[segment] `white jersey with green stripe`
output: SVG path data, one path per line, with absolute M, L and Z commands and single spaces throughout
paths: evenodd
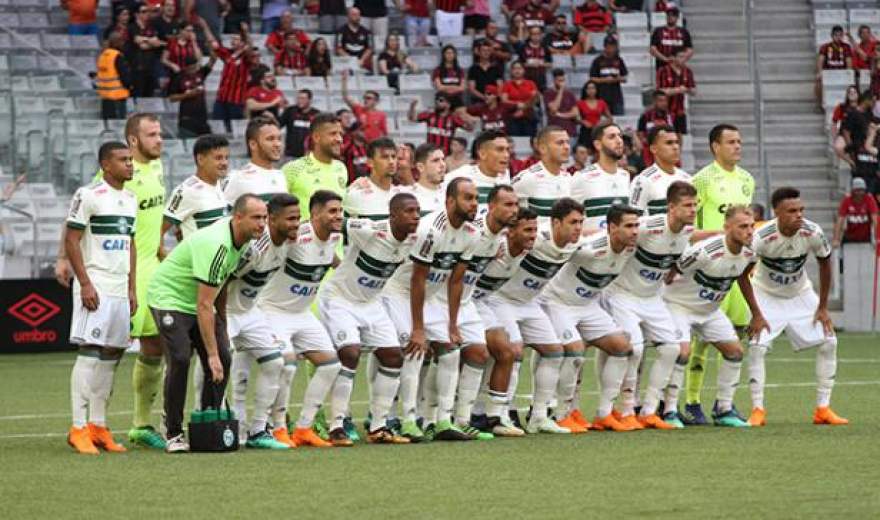
M 525 250 L 515 257 L 510 253 L 509 246 L 506 238 L 499 243 L 499 251 L 495 257 L 485 268 L 483 272 L 476 281 L 472 296 L 473 300 L 478 301 L 483 300 L 500 289 L 512 276 L 519 267 L 521 261 L 525 258 L 529 251 Z
M 676 263 L 687 246 L 695 227 L 686 225 L 677 233 L 673 233 L 669 228 L 667 215 L 641 216 L 635 253 L 608 289 L 609 292 L 619 291 L 623 293 L 643 298 L 655 297 L 661 294 L 664 277 Z
M 254 307 L 260 294 L 266 287 L 270 280 L 283 264 L 288 244 L 287 242 L 277 245 L 272 242 L 268 226 L 260 238 L 251 242 L 247 250 L 242 254 L 235 272 L 230 276 L 227 286 L 227 311 L 231 314 L 241 315 L 247 312 Z
M 346 218 L 364 218 L 372 220 L 386 220 L 389 216 L 389 203 L 395 194 L 410 190 L 404 186 L 392 186 L 389 190 L 385 190 L 380 187 L 368 177 L 360 177 L 348 186 L 344 200 L 343 208 Z
M 311 223 L 304 223 L 299 228 L 296 240 L 288 243 L 283 267 L 271 279 L 268 285 L 260 295 L 258 305 L 266 310 L 278 313 L 300 312 L 307 310 L 316 297 L 322 280 L 332 266 L 335 251 L 342 238 L 341 233 L 331 233 L 327 240 L 320 240 L 315 233 Z
M 820 226 L 808 220 L 804 220 L 800 229 L 792 236 L 784 236 L 778 228 L 778 223 L 775 219 L 766 223 L 755 232 L 752 247 L 757 256 L 758 263 L 754 271 L 753 284 L 767 294 L 779 298 L 793 298 L 806 291 L 812 291 L 812 284 L 805 274 L 805 265 L 808 255 L 812 254 L 821 259 L 827 259 L 832 252 L 831 247 Z
M 724 235 L 717 235 L 687 247 L 676 265 L 681 274 L 664 290 L 664 300 L 699 315 L 707 315 L 717 310 L 737 279 L 754 259 L 754 251 L 744 246 L 738 254 L 731 253 L 727 245 Z
M 631 194 L 630 205 L 640 209 L 648 215 L 662 214 L 667 212 L 667 202 L 666 197 L 669 186 L 676 181 L 691 182 L 691 175 L 678 167 L 674 167 L 673 172 L 669 173 L 662 169 L 655 163 L 644 170 L 634 178 L 630 187 Z
M 508 301 L 522 303 L 529 303 L 539 296 L 544 288 L 571 258 L 580 246 L 571 243 L 560 246 L 556 245 L 550 230 L 540 230 L 534 246 L 519 262 L 517 268 L 507 281 L 497 291 L 497 295 Z
M 550 210 L 558 199 L 572 196 L 571 189 L 572 175 L 562 169 L 559 174 L 554 175 L 545 168 L 544 163 L 540 161 L 517 174 L 512 183 L 522 205 L 526 204 L 537 213 L 539 228 L 549 230 L 550 224 Z
M 187 237 L 196 230 L 209 225 L 221 218 L 229 214 L 229 205 L 219 184 L 211 185 L 193 174 L 174 189 L 163 214 L 164 219 L 180 229 L 183 238 Z
M 502 175 L 492 176 L 487 175 L 481 170 L 477 164 L 466 164 L 448 173 L 444 176 L 443 194 L 449 182 L 455 178 L 464 177 L 473 181 L 477 188 L 478 194 L 478 216 L 484 216 L 488 209 L 488 197 L 489 193 L 496 185 L 503 184 L 510 184 L 511 180 L 509 172 L 505 171 Z
M 613 173 L 606 172 L 597 164 L 592 164 L 573 175 L 571 183 L 571 197 L 584 205 L 585 211 L 584 229 L 605 229 L 607 225 L 606 215 L 609 209 L 615 205 L 627 204 L 630 197 L 630 176 L 626 170 L 620 169 Z
M 607 232 L 602 231 L 589 236 L 582 240 L 579 248 L 545 289 L 543 296 L 547 302 L 571 306 L 583 305 L 599 297 L 603 290 L 614 281 L 635 252 L 635 247 L 628 247 L 619 252 L 613 252 Z
M 440 185 L 436 188 L 431 188 L 424 186 L 420 183 L 416 183 L 411 189 L 413 194 L 419 203 L 420 209 L 420 215 L 424 216 L 435 211 L 442 210 L 445 206 L 445 191 Z
M 349 246 L 340 265 L 319 289 L 319 298 L 342 298 L 352 303 L 362 303 L 374 301 L 399 266 L 407 259 L 416 240 L 416 233 L 410 234 L 400 242 L 394 237 L 388 220 L 374 221 L 367 219 L 348 219 L 344 226 L 344 232 Z
M 506 228 L 500 229 L 498 233 L 493 233 L 488 227 L 484 219 L 479 219 L 474 223 L 479 231 L 478 237 L 472 243 L 471 247 L 462 254 L 461 259 L 468 264 L 462 281 L 463 287 L 461 298 L 461 304 L 467 303 L 472 297 L 478 280 L 485 272 L 487 268 L 500 254 L 501 246 L 505 239 L 507 232 Z M 444 304 L 448 302 L 448 295 L 446 291 L 439 291 L 436 298 Z
M 246 193 L 250 193 L 258 196 L 266 202 L 275 194 L 287 193 L 287 183 L 284 174 L 278 169 L 265 169 L 250 162 L 242 168 L 231 172 L 222 182 L 223 193 L 230 206 L 234 205 L 237 198 Z
M 130 270 L 130 256 L 131 246 L 135 233 L 135 222 L 138 209 L 136 196 L 128 190 L 114 188 L 101 179 L 87 186 L 79 188 L 74 195 L 66 222 L 67 227 L 83 231 L 80 244 L 83 261 L 87 274 L 99 294 L 125 298 L 128 294 L 128 277 Z M 74 282 L 74 291 L 80 291 L 79 282 L 75 277 Z

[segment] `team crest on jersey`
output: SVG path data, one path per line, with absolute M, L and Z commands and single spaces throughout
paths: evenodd
M 316 282 L 322 279 L 326 270 L 322 268 L 321 269 L 317 269 L 311 276 L 312 280 Z
M 387 278 L 392 276 L 395 271 L 396 267 L 396 266 L 392 265 L 388 265 L 383 268 L 382 272 L 384 277 Z
M 337 331 L 336 337 L 338 341 L 343 341 L 346 339 L 347 335 L 348 334 L 344 331 L 339 331 L 338 333 Z
M 91 336 L 95 339 L 96 339 L 100 338 L 101 334 L 101 329 L 96 327 L 97 328 L 93 328 L 91 332 Z
M 563 333 L 563 339 L 565 340 L 569 340 L 571 339 L 573 335 L 571 331 L 569 330 L 565 330 Z
M 125 234 L 128 230 L 127 221 L 124 217 L 120 217 L 118 221 L 117 222 L 117 228 L 121 234 Z

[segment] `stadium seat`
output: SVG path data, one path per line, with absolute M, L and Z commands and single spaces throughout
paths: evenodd
M 409 57 L 421 71 L 432 72 L 440 63 L 440 57 L 437 55 L 435 50 L 433 54 L 414 54 Z
M 327 84 L 324 78 L 320 77 L 301 76 L 295 79 L 295 84 L 297 89 L 309 89 L 315 92 L 319 92 L 326 91 L 327 87 Z
M 650 44 L 650 36 L 645 32 L 629 33 L 631 32 L 621 32 L 619 35 L 619 43 L 622 54 L 624 49 L 633 49 L 644 50 L 648 48 Z
M 16 33 L 12 40 L 13 47 L 19 49 L 32 50 L 41 48 L 42 42 L 40 34 L 30 33 Z
M 43 29 L 49 26 L 49 20 L 46 13 L 36 12 L 23 12 L 19 14 L 20 28 L 37 29 Z M 97 40 L 93 36 L 93 40 Z
M 822 82 L 824 87 L 843 86 L 843 88 L 853 84 L 855 80 L 853 70 L 824 70 L 822 73 Z
M 652 28 L 662 27 L 666 25 L 666 16 L 665 12 L 652 12 L 650 18 L 650 24 Z M 679 27 L 683 27 L 683 19 L 685 18 L 680 16 L 676 25 Z
M 0 55 L 0 71 L 4 71 L 5 74 L 8 74 L 9 68 L 9 64 L 8 57 L 5 55 Z
M 614 14 L 615 24 L 619 31 L 648 31 L 648 23 L 646 15 L 644 12 L 622 12 Z
M 16 29 L 20 27 L 20 21 L 18 13 L 8 12 L 0 12 L 0 25 L 9 29 Z
M 847 23 L 847 11 L 844 9 L 820 9 L 814 11 L 814 25 L 817 29 L 822 28 L 829 28 L 835 25 L 845 26 Z
M 70 37 L 66 34 L 51 34 L 47 33 L 42 36 L 43 47 L 47 50 L 56 50 L 66 51 L 71 48 L 71 44 Z
M 440 39 L 440 47 L 448 45 L 453 45 L 457 49 L 471 51 L 473 44 L 473 39 L 471 36 L 463 35 L 461 36 L 448 36 Z M 461 52 L 459 54 L 459 60 L 462 56 Z
M 574 63 L 571 56 L 567 54 L 553 54 L 552 57 L 552 63 L 554 68 L 560 68 L 565 70 L 569 70 L 574 67 Z
M 360 63 L 358 58 L 349 56 L 342 57 L 340 56 L 335 56 L 332 60 L 332 70 L 334 75 L 344 70 L 355 71 L 360 71 Z
M 849 12 L 850 31 L 854 33 L 859 25 L 867 25 L 873 28 L 880 27 L 880 9 L 851 9 Z
M 72 49 L 100 51 L 100 46 L 97 40 L 94 36 L 86 35 L 71 35 L 70 40 Z M 96 51 L 95 58 L 98 56 Z
M 51 93 L 59 93 L 64 91 L 59 80 L 58 76 L 51 75 L 49 76 L 35 76 L 31 78 L 31 82 L 34 93 L 46 94 Z M 73 111 L 73 103 L 72 98 L 63 98 L 70 103 L 70 111 Z
M 0 50 L 7 50 L 12 48 L 11 37 L 8 33 L 0 33 Z
M 434 87 L 431 78 L 428 74 L 414 74 L 410 75 L 406 75 L 404 79 L 401 82 L 401 92 L 412 93 L 416 93 L 422 91 L 433 91 Z

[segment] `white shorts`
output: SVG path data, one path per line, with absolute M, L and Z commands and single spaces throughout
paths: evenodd
M 70 335 L 70 342 L 75 344 L 127 349 L 129 345 L 130 331 L 130 304 L 128 298 L 103 295 L 99 294 L 99 305 L 95 311 L 90 311 L 83 306 L 80 291 L 74 291 Z
M 258 359 L 281 351 L 283 343 L 271 328 L 264 312 L 254 307 L 242 314 L 231 313 L 227 315 L 227 333 L 235 351 L 249 353 Z
M 728 317 L 719 309 L 707 315 L 693 313 L 675 304 L 669 304 L 669 310 L 675 323 L 681 334 L 680 342 L 689 343 L 691 339 L 691 331 L 696 332 L 703 341 L 711 343 L 728 342 L 738 342 L 738 338 L 733 325 Z
M 819 298 L 812 290 L 806 291 L 792 298 L 783 299 L 770 295 L 755 287 L 754 292 L 761 311 L 770 328 L 770 332 L 763 330 L 755 344 L 769 347 L 773 340 L 784 331 L 791 343 L 794 350 L 798 351 L 820 345 L 827 340 L 822 324 L 814 320 L 815 312 L 819 302 Z
M 487 304 L 491 307 L 508 336 L 511 343 L 522 343 L 530 345 L 545 345 L 560 344 L 550 318 L 546 315 L 537 301 L 532 301 L 528 303 L 513 302 L 494 296 L 489 298 Z
M 376 300 L 369 302 L 350 302 L 340 297 L 318 298 L 318 307 L 320 319 L 330 336 L 331 341 L 337 349 L 349 346 L 360 345 L 366 348 L 396 348 L 400 346 L 397 339 L 394 326 L 380 301 Z
M 477 300 L 473 300 L 474 305 L 480 317 L 485 331 L 496 329 L 503 328 L 503 324 L 496 315 L 494 310 L 488 303 L 488 298 L 484 298 Z
M 462 339 L 462 347 L 476 344 L 486 344 L 485 332 L 481 318 L 473 301 L 468 301 L 459 308 L 458 319 L 458 326 Z M 449 343 L 448 330 L 449 321 L 447 308 L 444 304 L 432 303 L 432 307 L 438 305 L 442 312 L 431 311 L 431 321 L 428 321 L 428 309 L 426 304 L 426 322 L 425 326 L 427 339 L 434 342 Z
M 659 344 L 678 344 L 681 340 L 681 333 L 676 327 L 668 308 L 660 295 L 650 298 L 641 298 L 622 293 L 605 291 L 602 296 L 602 307 L 607 311 L 629 336 L 631 344 L 636 345 L 644 344 L 646 340 Z
M 294 313 L 286 313 L 266 312 L 266 318 L 276 335 L 283 344 L 282 351 L 299 353 L 320 351 L 331 352 L 336 352 L 326 329 L 317 318 L 309 310 Z
M 574 306 L 544 302 L 542 307 L 553 325 L 553 329 L 564 345 L 582 340 L 588 342 L 613 334 L 623 334 L 623 330 L 615 321 L 600 305 L 597 299 L 593 299 L 582 305 Z

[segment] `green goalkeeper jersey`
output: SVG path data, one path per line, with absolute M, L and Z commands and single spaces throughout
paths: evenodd
M 334 160 L 330 163 L 324 163 L 316 159 L 313 153 L 283 165 L 282 171 L 287 180 L 288 191 L 298 198 L 302 220 L 305 221 L 309 219 L 309 203 L 311 195 L 317 190 L 327 190 L 332 191 L 344 197 L 348 178 L 347 169 L 341 161 Z
M 698 193 L 697 229 L 719 230 L 723 228 L 725 212 L 729 206 L 738 204 L 745 205 L 751 204 L 755 189 L 755 181 L 749 172 L 737 166 L 731 171 L 727 171 L 714 161 L 702 169 L 693 177 L 692 182 Z

